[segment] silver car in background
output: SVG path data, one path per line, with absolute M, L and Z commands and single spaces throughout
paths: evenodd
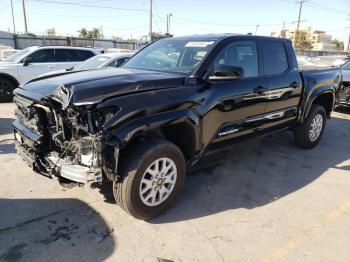
M 101 54 L 94 56 L 79 64 L 73 67 L 61 70 L 57 70 L 53 71 L 43 74 L 39 75 L 39 77 L 43 77 L 52 75 L 59 74 L 66 72 L 79 71 L 83 71 L 101 69 L 109 67 L 119 67 L 127 61 L 130 57 L 134 55 L 135 54 L 131 52 L 127 53 L 121 53 L 117 52 L 119 53 L 107 53 Z

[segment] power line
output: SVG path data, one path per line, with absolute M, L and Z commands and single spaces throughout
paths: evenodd
M 88 7 L 95 8 L 108 9 L 126 11 L 132 11 L 143 12 L 147 12 L 146 10 L 142 9 L 123 8 L 107 6 L 92 5 L 80 3 L 62 2 L 61 1 L 47 0 L 32 0 L 30 1 L 41 2 L 46 3 L 63 5 L 78 6 Z
M 82 15 L 78 15 L 56 14 L 49 13 L 33 12 L 28 12 L 26 13 L 33 14 L 41 15 L 54 16 L 61 17 L 78 18 L 113 18 L 113 19 L 121 17 L 142 16 L 147 14 L 130 14 L 118 15 L 100 16 Z
M 320 10 L 327 12 L 331 12 L 340 14 L 347 15 L 349 14 L 349 12 L 344 11 L 322 4 L 313 1 L 309 1 L 309 3 L 306 3 L 307 6 Z

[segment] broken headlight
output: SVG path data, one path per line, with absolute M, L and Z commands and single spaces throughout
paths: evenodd
M 93 137 L 83 137 L 79 140 L 80 144 L 80 160 L 81 164 L 85 165 L 86 166 L 92 166 L 96 161 L 96 152 L 94 144 L 94 140 Z

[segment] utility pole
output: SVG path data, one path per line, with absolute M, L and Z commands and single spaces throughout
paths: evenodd
M 27 26 L 26 11 L 25 6 L 25 2 L 24 1 L 26 0 L 22 0 L 22 5 L 24 18 L 25 32 L 27 35 L 28 31 Z
M 153 21 L 153 2 L 154 1 L 150 0 L 150 7 L 149 22 L 149 34 L 150 42 L 152 42 L 152 37 L 153 31 L 152 27 Z
M 13 27 L 13 31 L 15 35 L 16 33 L 15 22 L 14 17 L 13 4 L 13 0 L 11 0 L 11 7 L 12 13 Z
M 349 37 L 348 42 L 347 51 L 350 52 L 350 34 L 349 32 Z M 348 16 L 348 20 L 350 20 L 350 13 Z M 350 26 L 348 27 L 349 29 L 350 27 Z
M 295 48 L 298 47 L 300 35 L 299 32 L 301 16 L 302 8 L 304 2 L 306 2 L 306 0 L 301 0 L 297 2 L 296 3 L 300 4 L 298 17 L 297 24 L 297 29 L 296 29 L 294 37 L 295 37 L 294 46 Z

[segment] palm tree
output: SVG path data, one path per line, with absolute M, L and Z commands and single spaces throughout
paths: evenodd
M 79 30 L 78 29 L 79 37 L 85 37 L 83 38 L 88 37 L 89 33 L 87 29 L 85 28 L 83 28 Z

